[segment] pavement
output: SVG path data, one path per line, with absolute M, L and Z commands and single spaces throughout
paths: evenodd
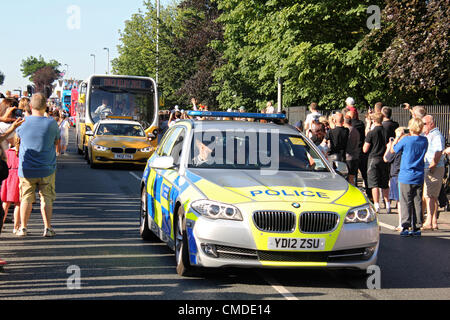
M 389 229 L 394 230 L 399 225 L 398 210 L 395 208 L 391 210 L 391 214 L 387 214 L 385 209 L 380 209 L 380 225 Z M 445 212 L 445 208 L 439 208 L 439 215 L 438 224 L 439 230 L 434 231 L 428 230 L 422 232 L 430 233 L 439 231 L 443 232 L 450 231 L 450 212 L 446 211 Z

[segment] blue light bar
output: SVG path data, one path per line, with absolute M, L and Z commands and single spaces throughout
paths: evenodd
M 282 119 L 286 119 L 286 115 L 284 114 L 271 114 L 253 113 L 249 113 L 243 112 L 245 113 L 237 112 L 218 112 L 212 111 L 214 112 L 208 111 L 187 111 L 187 115 L 189 116 L 208 117 L 216 117 L 239 118 L 249 118 L 260 119 L 273 120 L 278 119 L 278 120 Z

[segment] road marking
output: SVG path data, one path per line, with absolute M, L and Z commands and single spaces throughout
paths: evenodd
M 382 223 L 384 222 L 379 222 L 379 225 L 382 227 L 395 231 L 396 227 L 392 226 L 388 224 Z
M 280 284 L 275 280 L 271 277 L 267 276 L 263 276 L 260 272 L 260 274 L 265 281 L 273 288 L 278 292 L 287 300 L 299 300 L 295 295 L 288 291 L 285 287 Z
M 138 180 L 140 181 L 142 178 L 138 176 L 133 172 L 129 172 L 130 174 Z

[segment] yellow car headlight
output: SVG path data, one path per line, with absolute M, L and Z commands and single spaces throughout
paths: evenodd
M 140 153 L 141 152 L 147 153 L 152 151 L 152 147 L 147 147 L 145 148 L 139 149 Z
M 103 146 L 99 145 L 95 145 L 94 143 L 93 148 L 97 151 L 106 151 L 110 150 L 110 148 Z

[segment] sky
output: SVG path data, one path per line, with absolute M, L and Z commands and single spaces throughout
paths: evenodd
M 124 22 L 144 7 L 144 0 L 17 0 L 2 0 L 1 5 L 2 19 L 0 19 L 0 37 L 2 41 L 0 47 L 0 70 L 5 76 L 5 81 L 0 87 L 0 92 L 11 91 L 21 88 L 26 91 L 26 86 L 30 83 L 28 79 L 22 77 L 21 66 L 22 60 L 32 56 L 39 57 L 41 54 L 46 61 L 54 59 L 61 63 L 61 71 L 67 69 L 67 75 L 63 78 L 82 80 L 88 78 L 94 71 L 94 59 L 90 54 L 95 54 L 95 72 L 102 75 L 108 71 L 107 52 L 104 48 L 109 48 L 110 61 L 118 56 L 117 49 L 119 42 L 119 30 L 124 30 Z M 171 4 L 174 0 L 161 0 L 161 7 Z

